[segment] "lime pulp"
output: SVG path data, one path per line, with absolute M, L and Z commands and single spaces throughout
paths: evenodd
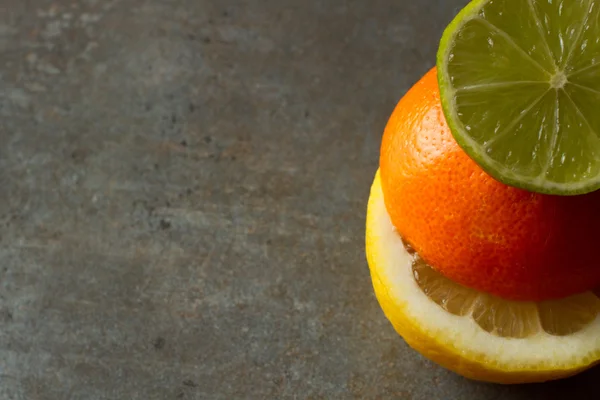
M 582 194 L 600 189 L 600 0 L 474 0 L 464 8 L 447 28 L 441 40 L 437 61 L 442 106 L 453 135 L 464 151 L 492 176 L 501 182 L 535 192 L 562 195 Z

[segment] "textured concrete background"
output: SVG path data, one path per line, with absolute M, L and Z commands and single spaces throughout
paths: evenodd
M 544 385 L 501 387 L 467 381 L 434 365 L 409 349 L 385 320 L 374 297 L 363 252 L 363 225 L 368 189 L 378 162 L 378 148 L 383 127 L 397 100 L 432 65 L 440 31 L 465 1 L 451 0 L 0 0 L 0 399 L 54 400 L 67 399 L 466 399 L 553 399 L 598 397 L 598 370 L 570 380 Z

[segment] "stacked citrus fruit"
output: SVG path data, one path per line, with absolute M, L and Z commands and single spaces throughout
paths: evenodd
M 547 0 L 475 0 L 459 13 L 443 35 L 436 65 L 400 100 L 384 131 L 379 169 L 373 184 L 368 208 L 366 243 L 368 259 L 376 295 L 388 319 L 412 347 L 444 366 L 470 378 L 501 383 L 531 382 L 562 378 L 584 370 L 600 361 L 600 299 L 594 290 L 600 287 L 600 257 L 595 251 L 600 238 L 600 102 L 600 0 L 551 1 Z

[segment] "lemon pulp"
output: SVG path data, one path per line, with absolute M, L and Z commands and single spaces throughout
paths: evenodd
M 594 292 L 588 292 L 562 299 L 538 302 L 527 302 L 507 300 L 460 285 L 448 279 L 428 265 L 407 243 L 403 242 L 404 246 L 412 257 L 412 270 L 415 281 L 428 298 L 453 315 L 462 316 L 469 316 L 484 330 L 499 337 L 522 338 L 533 336 L 543 331 L 551 335 L 564 336 L 578 332 L 592 322 L 600 312 L 600 300 Z

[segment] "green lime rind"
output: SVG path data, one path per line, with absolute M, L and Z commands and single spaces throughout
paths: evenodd
M 534 192 L 558 195 L 577 195 L 600 190 L 600 39 L 600 23 L 600 0 L 576 0 L 563 10 L 560 2 L 535 2 L 531 0 L 474 0 L 463 9 L 447 27 L 442 37 L 437 57 L 438 77 L 442 107 L 452 134 L 461 148 L 488 174 L 505 184 Z

